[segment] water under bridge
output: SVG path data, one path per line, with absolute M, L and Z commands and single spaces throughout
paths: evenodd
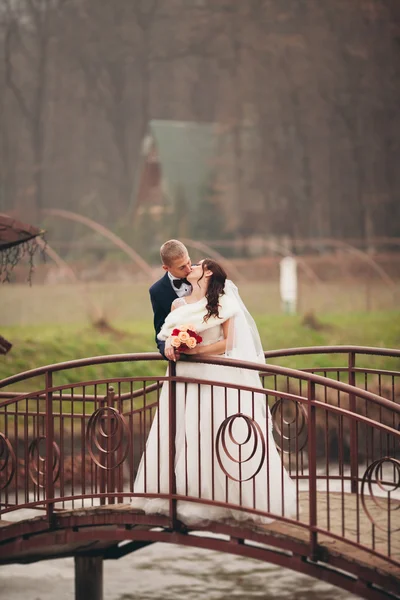
M 212 462 L 224 469 L 227 483 L 240 491 L 245 482 L 240 476 L 241 463 L 261 454 L 262 459 L 254 468 L 254 474 L 268 468 L 269 436 L 264 435 L 252 416 L 241 411 L 241 396 L 259 397 L 260 389 L 216 381 L 181 377 L 175 364 L 162 362 L 159 354 L 149 353 L 95 357 L 45 366 L 0 381 L 0 564 L 27 563 L 59 557 L 75 556 L 77 600 L 102 599 L 102 567 L 104 559 L 118 559 L 151 543 L 162 542 L 206 548 L 245 556 L 280 565 L 332 583 L 362 597 L 376 599 L 400 597 L 400 350 L 340 346 L 283 350 L 266 353 L 266 366 L 214 357 L 191 361 L 258 370 L 263 386 L 260 391 L 271 410 L 264 413 L 273 427 L 273 441 L 295 486 L 296 508 L 291 515 L 285 514 L 284 504 L 278 515 L 254 505 L 244 507 L 239 502 L 214 496 L 213 485 L 208 496 L 192 495 L 176 485 L 175 465 L 176 436 L 182 425 L 177 418 L 177 395 L 182 386 L 208 387 L 210 407 L 224 397 L 237 398 L 234 411 L 230 401 L 220 421 L 211 423 Z M 162 387 L 167 385 L 168 456 L 152 465 L 156 472 L 168 465 L 168 489 L 135 489 L 135 478 L 140 460 L 146 460 L 146 440 L 158 406 Z M 179 503 L 184 501 L 200 505 L 226 507 L 241 512 L 241 518 L 204 520 L 189 525 L 179 520 Z M 164 514 L 148 514 L 130 505 L 134 496 L 163 498 L 168 506 Z M 201 423 L 199 436 L 187 437 L 185 444 L 198 445 L 199 478 L 202 472 Z M 249 435 L 235 441 L 233 422 L 243 419 Z M 285 495 L 283 474 L 268 493 Z M 238 445 L 240 460 L 235 460 L 229 453 L 229 442 Z M 305 364 L 315 365 L 296 370 L 287 365 L 303 359 Z M 228 459 L 239 472 L 239 477 L 231 474 Z M 119 375 L 103 377 L 106 369 Z M 256 517 L 271 517 L 265 524 Z

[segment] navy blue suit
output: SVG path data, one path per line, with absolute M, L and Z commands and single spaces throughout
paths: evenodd
M 157 336 L 167 316 L 171 311 L 171 303 L 178 297 L 172 285 L 167 271 L 164 276 L 150 287 L 149 292 L 154 314 L 154 327 L 156 335 L 156 343 L 160 352 L 164 357 L 165 341 L 157 340 Z

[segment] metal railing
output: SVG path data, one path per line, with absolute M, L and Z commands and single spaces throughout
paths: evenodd
M 167 503 L 165 517 L 169 527 L 178 528 L 180 502 L 229 510 L 257 523 L 271 517 L 309 534 L 309 555 L 316 558 L 321 541 L 330 538 L 357 547 L 393 564 L 400 565 L 399 523 L 400 511 L 400 431 L 399 372 L 356 367 L 356 355 L 367 355 L 400 357 L 400 351 L 352 347 L 294 349 L 266 353 L 266 358 L 312 354 L 348 354 L 346 367 L 295 369 L 270 364 L 262 365 L 215 357 L 192 358 L 190 363 L 258 371 L 264 384 L 262 388 L 212 379 L 181 374 L 179 365 L 170 362 L 165 376 L 102 378 L 81 381 L 77 373 L 74 383 L 58 384 L 56 375 L 67 370 L 112 363 L 160 361 L 160 354 L 150 353 L 94 357 L 46 366 L 10 377 L 0 382 L 0 516 L 23 508 L 45 510 L 49 524 L 59 509 L 128 502 L 133 498 L 161 499 Z M 272 482 L 268 472 L 268 456 L 276 447 L 295 486 L 295 510 L 290 514 L 285 513 L 284 500 L 280 510 L 273 509 L 273 503 L 259 508 L 254 490 L 253 503 L 243 505 L 240 501 L 248 483 L 243 476 L 244 457 L 230 457 L 229 444 L 234 440 L 234 419 L 247 423 L 248 439 L 236 441 L 241 453 L 245 451 L 245 442 L 258 443 L 255 458 L 262 456 L 262 464 L 255 466 L 249 485 L 265 470 L 269 496 L 276 494 L 285 499 L 285 482 L 283 466 L 279 477 Z M 189 388 L 198 396 L 198 415 L 208 401 L 209 422 L 202 420 L 196 436 L 182 420 L 182 399 Z M 183 431 L 185 447 L 197 457 L 196 482 L 188 468 L 177 482 L 176 473 L 176 436 Z M 212 473 L 221 468 L 226 477 L 226 494 L 223 498 L 212 483 L 204 493 L 202 476 L 206 472 L 202 457 L 205 444 L 209 444 L 207 454 L 212 456 Z M 158 408 L 157 437 L 160 451 L 150 465 L 156 484 L 146 481 L 147 438 Z M 167 456 L 163 452 L 161 428 L 166 426 L 163 416 L 168 419 Z M 36 391 L 21 393 L 12 388 L 23 381 Z M 263 424 L 255 412 L 262 396 L 265 407 Z M 137 490 L 137 474 L 141 462 L 144 474 L 143 487 Z M 370 390 L 372 375 L 377 379 L 376 393 Z M 166 405 L 160 405 L 163 387 Z M 358 386 L 360 374 L 366 384 Z M 213 434 L 206 438 L 204 426 Z M 267 432 L 273 425 L 273 440 Z M 229 458 L 233 466 L 233 473 L 229 471 Z

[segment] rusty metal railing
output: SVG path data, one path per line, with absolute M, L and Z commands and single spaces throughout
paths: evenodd
M 272 518 L 308 532 L 310 556 L 316 558 L 321 539 L 329 538 L 343 541 L 400 566 L 400 551 L 398 537 L 400 507 L 400 432 L 399 371 L 356 367 L 356 355 L 400 357 L 397 351 L 353 347 L 298 349 L 267 354 L 267 358 L 302 354 L 348 354 L 346 367 L 296 369 L 268 364 L 264 366 L 215 357 L 192 358 L 191 362 L 233 369 L 243 368 L 261 372 L 264 388 L 185 376 L 170 362 L 166 375 L 102 378 L 81 381 L 78 372 L 73 383 L 57 384 L 57 374 L 72 369 L 114 363 L 159 361 L 161 355 L 150 353 L 95 357 L 46 366 L 10 377 L 0 382 L 0 515 L 23 509 L 45 510 L 50 525 L 59 509 L 128 502 L 133 498 L 166 500 L 168 527 L 178 528 L 180 503 L 231 510 L 249 519 Z M 228 445 L 223 436 L 232 434 L 233 420 L 244 416 L 249 431 L 258 441 L 265 467 L 256 466 L 254 478 L 268 465 L 268 456 L 276 445 L 282 459 L 281 475 L 267 491 L 272 503 L 260 510 L 256 497 L 252 505 L 243 506 L 240 501 L 245 489 L 243 456 L 238 458 L 232 478 L 225 461 Z M 183 429 L 181 400 L 189 386 L 199 394 L 199 408 L 206 388 L 211 408 L 210 440 L 184 432 L 198 460 L 197 482 L 187 469 L 177 488 L 175 438 Z M 156 474 L 156 489 L 144 478 L 144 486 L 139 492 L 135 487 L 140 462 L 146 465 L 148 433 L 159 406 L 163 385 L 168 387 L 168 457 L 160 452 L 150 466 Z M 209 443 L 212 456 L 212 469 L 225 468 L 230 497 L 220 498 L 213 485 L 204 493 L 202 453 L 205 443 Z M 284 466 L 295 484 L 295 511 L 289 514 L 271 509 L 274 492 L 285 498 Z M 265 423 L 261 425 L 254 412 L 261 395 L 265 402 Z M 36 391 L 22 393 L 14 390 L 23 381 Z M 166 464 L 167 486 L 162 484 Z M 273 424 L 273 440 L 267 433 Z M 165 426 L 159 418 L 156 422 L 158 428 Z M 197 486 L 198 494 L 188 493 Z M 162 439 L 159 428 L 155 438 Z M 342 381 L 345 372 L 348 382 Z
M 400 403 L 400 350 L 384 348 L 365 347 L 350 345 L 338 346 L 303 347 L 268 351 L 264 352 L 266 360 L 299 357 L 318 359 L 323 358 L 328 361 L 334 357 L 341 356 L 345 357 L 345 364 L 338 367 L 331 366 L 326 368 L 316 367 L 305 367 L 300 370 L 331 378 L 365 390 L 374 389 L 379 396 L 389 398 L 392 402 Z M 357 485 L 357 456 L 360 451 L 360 443 L 364 445 L 363 452 L 367 464 L 373 461 L 373 445 L 367 437 L 359 441 L 356 429 L 356 424 L 353 420 L 350 427 L 349 449 L 351 466 L 351 491 L 355 493 Z M 393 362 L 393 368 L 389 370 L 375 367 L 364 367 L 358 364 L 361 358 L 370 357 L 375 359 L 384 358 Z M 361 410 L 367 415 L 370 407 L 367 402 L 362 408 L 360 401 L 356 407 L 356 398 L 355 394 L 349 394 L 350 411 L 355 412 Z M 382 446 L 375 450 L 380 456 L 382 453 Z M 328 402 L 326 389 L 324 395 L 324 401 Z M 338 393 L 337 401 L 340 407 L 341 398 Z

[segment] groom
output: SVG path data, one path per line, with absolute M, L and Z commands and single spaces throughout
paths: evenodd
M 151 286 L 149 292 L 154 314 L 154 325 L 156 336 L 157 347 L 162 355 L 169 360 L 177 360 L 180 354 L 167 342 L 158 340 L 157 336 L 167 316 L 171 310 L 171 304 L 176 298 L 186 296 L 190 294 L 192 290 L 190 283 L 186 279 L 187 275 L 191 272 L 191 261 L 187 249 L 180 241 L 172 239 L 164 243 L 160 249 L 160 254 L 162 263 L 162 267 L 166 272 L 164 276 Z

